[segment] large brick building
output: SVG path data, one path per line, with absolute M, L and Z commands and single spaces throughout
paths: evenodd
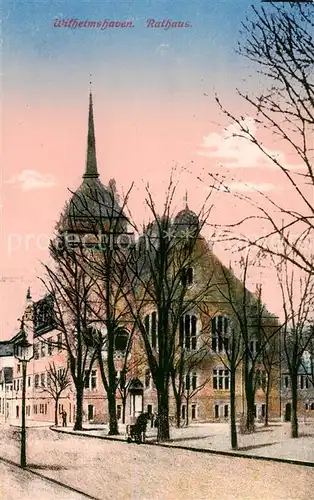
M 229 420 L 230 414 L 230 374 L 224 362 L 224 342 L 228 338 L 233 318 L 232 308 L 219 291 L 219 287 L 213 285 L 202 299 L 202 304 L 206 307 L 195 307 L 183 316 L 178 334 L 178 345 L 184 348 L 187 353 L 197 353 L 201 345 L 206 347 L 206 353 L 190 372 L 184 375 L 184 391 L 180 410 L 182 418 L 201 422 Z M 26 417 L 30 419 L 54 422 L 54 401 L 47 389 L 47 372 L 53 363 L 57 371 L 62 369 L 68 365 L 67 351 L 64 347 L 64 339 L 54 323 L 50 294 L 34 303 L 28 291 L 24 317 L 24 326 L 34 345 L 34 357 L 28 364 L 26 392 Z M 143 350 L 139 332 L 136 332 L 128 362 L 130 366 L 128 391 L 125 410 L 127 420 L 143 411 L 157 412 L 157 395 Z M 61 218 L 59 226 L 59 231 L 67 231 L 72 228 L 71 217 L 75 217 L 80 220 L 80 232 L 86 232 L 88 227 L 88 214 L 92 207 L 85 208 L 81 201 L 82 194 L 91 189 L 106 199 L 110 190 L 100 182 L 97 168 L 93 116 L 92 100 L 90 96 L 87 158 L 85 171 L 82 184 L 74 194 Z M 198 288 L 210 274 L 214 284 L 221 283 L 226 272 L 232 278 L 240 294 L 243 286 L 234 276 L 231 270 L 226 269 L 213 253 L 205 238 L 200 237 L 194 250 L 197 255 L 197 265 L 191 267 L 186 270 L 190 293 Z M 108 422 L 107 401 L 98 363 L 95 361 L 86 374 L 83 405 L 84 421 L 95 422 Z M 21 409 L 21 397 L 22 373 L 20 364 L 15 360 L 12 367 L 12 403 L 11 414 L 13 418 L 20 419 Z M 58 405 L 58 415 L 65 409 L 70 425 L 74 422 L 76 410 L 75 388 L 73 383 L 62 392 Z M 272 372 L 272 378 L 270 398 L 270 418 L 280 417 L 280 381 L 279 368 Z M 236 381 L 236 405 L 238 418 L 245 410 L 245 402 L 243 368 L 241 362 L 238 367 Z M 144 312 L 146 326 L 155 349 L 159 350 L 156 339 L 156 324 L 158 320 L 154 307 L 148 307 Z M 197 216 L 186 206 L 176 217 L 175 222 L 180 225 L 197 223 Z M 265 411 L 265 394 L 261 384 L 256 389 L 256 418 L 263 418 Z M 116 344 L 115 359 L 117 374 L 121 371 L 124 347 L 122 342 L 120 346 Z M 117 390 L 117 419 L 122 420 L 123 406 L 120 390 Z M 170 388 L 170 416 L 175 417 L 175 401 Z M 253 334 L 249 344 L 253 353 L 258 341 Z M 127 230 L 127 218 L 121 217 L 121 229 Z M 100 215 L 105 220 L 108 215 L 105 207 Z M 115 205 L 117 214 L 121 214 L 117 200 Z M 134 364 L 134 358 L 141 358 L 142 362 Z M 263 365 L 259 362 L 258 369 L 263 373 Z M 266 318 L 272 318 L 267 312 Z

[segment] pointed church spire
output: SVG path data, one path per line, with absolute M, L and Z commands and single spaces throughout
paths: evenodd
M 94 119 L 93 116 L 93 107 L 92 94 L 90 91 L 89 100 L 89 106 L 88 129 L 87 149 L 86 166 L 85 172 L 82 178 L 98 178 L 99 176 L 97 168 L 96 150 L 95 143 Z

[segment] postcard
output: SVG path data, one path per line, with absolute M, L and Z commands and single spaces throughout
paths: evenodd
M 2 102 L 0 384 L 0 499 L 176 500 L 227 499 L 310 499 L 314 488 L 314 252 L 314 160 L 314 7 L 312 1 L 182 0 L 5 0 L 2 9 Z

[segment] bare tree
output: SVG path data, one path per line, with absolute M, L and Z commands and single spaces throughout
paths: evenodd
M 51 395 L 54 400 L 55 404 L 55 416 L 54 414 L 55 422 L 55 426 L 59 425 L 58 424 L 58 406 L 59 400 L 62 394 L 65 390 L 71 386 L 71 381 L 69 375 L 69 370 L 68 366 L 66 367 L 57 368 L 54 362 L 49 364 L 47 371 L 47 383 L 44 391 Z
M 314 337 L 313 318 L 314 292 L 314 282 L 313 275 L 307 272 L 297 275 L 296 271 L 287 259 L 283 258 L 277 265 L 277 275 L 282 297 L 282 304 L 285 321 L 282 331 L 284 355 L 284 363 L 288 368 L 291 384 L 292 413 L 291 424 L 292 438 L 298 438 L 298 379 L 302 365 L 304 354 L 313 342 Z M 288 244 L 285 249 L 289 251 Z
M 232 271 L 221 265 L 222 279 L 217 285 L 220 295 L 225 300 L 231 316 L 232 322 L 232 336 L 237 335 L 241 336 L 241 341 L 232 340 L 233 348 L 237 354 L 235 359 L 233 359 L 234 354 L 231 350 L 231 355 L 228 359 L 229 364 L 232 362 L 233 369 L 236 369 L 241 359 L 244 379 L 244 384 L 246 403 L 246 428 L 247 432 L 253 432 L 255 427 L 255 408 L 256 372 L 262 363 L 262 356 L 270 341 L 279 334 L 280 326 L 277 321 L 266 309 L 265 305 L 261 303 L 261 298 L 248 290 L 249 272 L 251 262 L 249 252 L 245 257 L 241 257 L 240 262 L 241 276 L 240 280 L 236 278 Z
M 132 282 L 129 271 L 129 260 L 133 243 L 132 233 L 128 231 L 129 221 L 123 212 L 127 210 L 127 202 L 132 186 L 122 201 L 117 195 L 115 183 L 112 179 L 107 190 L 97 190 L 94 185 L 85 187 L 85 191 L 76 195 L 74 215 L 71 219 L 71 233 L 79 234 L 82 216 L 89 221 L 83 238 L 77 238 L 76 252 L 82 272 L 93 278 L 92 294 L 93 298 L 89 305 L 95 321 L 91 342 L 94 347 L 103 385 L 107 395 L 109 422 L 109 435 L 119 434 L 116 407 L 116 393 L 119 386 L 117 382 L 117 371 L 123 374 L 127 374 L 130 358 L 134 327 L 125 296 L 128 295 Z
M 203 327 L 197 338 L 198 349 L 191 351 L 185 348 L 183 335 L 184 329 L 184 317 L 181 316 L 179 328 L 180 338 L 179 343 L 176 348 L 171 375 L 172 388 L 176 404 L 176 424 L 179 429 L 181 425 L 181 408 L 183 399 L 186 403 L 185 425 L 189 425 L 189 403 L 198 392 L 203 389 L 210 377 L 199 379 L 202 372 L 202 363 L 208 357 L 209 349 L 208 342 L 205 341 L 203 336 L 204 334 Z
M 204 208 L 199 218 L 187 208 L 174 218 L 173 209 L 173 200 L 176 189 L 172 177 L 168 187 L 162 215 L 158 215 L 153 197 L 148 188 L 145 202 L 152 217 L 152 221 L 147 227 L 134 248 L 131 274 L 136 277 L 135 285 L 131 289 L 132 295 L 127 298 L 128 304 L 141 335 L 149 366 L 157 392 L 158 404 L 158 440 L 169 440 L 169 387 L 178 337 L 180 318 L 185 314 L 190 313 L 197 301 L 201 299 L 210 286 L 210 278 L 203 280 L 202 285 L 190 288 L 184 277 L 187 270 L 193 268 L 207 249 L 205 244 L 200 237 L 200 231 L 209 212 Z M 189 329 L 186 333 L 186 344 L 189 349 L 195 350 L 196 332 Z
M 238 94 L 248 108 L 248 117 L 254 117 L 255 123 L 260 131 L 265 130 L 281 143 L 287 155 L 291 155 L 295 160 L 295 168 L 286 164 L 285 156 L 272 152 L 256 133 L 251 130 L 244 116 L 238 117 L 224 108 L 218 97 L 217 99 L 220 108 L 231 121 L 236 124 L 239 132 L 233 134 L 252 142 L 268 162 L 275 166 L 289 186 L 294 200 L 293 207 L 289 208 L 256 189 L 256 193 L 262 196 L 262 203 L 238 192 L 237 197 L 249 203 L 254 210 L 253 214 L 228 227 L 224 238 L 238 241 L 241 247 L 254 246 L 280 258 L 285 257 L 293 264 L 308 273 L 313 273 L 312 249 L 314 222 L 313 190 L 314 186 L 313 157 L 314 109 L 314 73 L 313 6 L 310 1 L 300 3 L 274 3 L 260 7 L 252 6 L 252 17 L 243 23 L 242 36 L 238 46 L 238 52 L 250 62 L 259 75 L 264 87 L 259 94 L 237 89 Z M 254 237 L 247 234 L 246 224 L 254 219 L 261 221 L 267 232 Z M 274 237 L 284 235 L 284 242 L 289 251 L 285 253 L 282 246 L 274 245 Z M 234 228 L 242 228 L 242 234 L 233 235 Z M 224 180 L 220 179 L 221 184 L 225 184 Z M 228 185 L 225 190 L 229 192 Z
M 65 350 L 68 356 L 70 373 L 76 390 L 76 418 L 73 430 L 82 430 L 83 408 L 83 399 L 85 372 L 91 369 L 95 358 L 95 348 L 88 344 L 90 333 L 91 324 L 94 318 L 91 312 L 92 288 L 95 280 L 83 271 L 77 254 L 61 234 L 56 239 L 51 242 L 50 250 L 53 261 L 51 265 L 45 264 L 46 277 L 42 281 L 53 301 L 53 317 L 55 329 L 59 332 L 60 338 L 58 346 L 61 350 Z

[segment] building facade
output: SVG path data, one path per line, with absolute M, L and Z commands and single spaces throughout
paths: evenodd
M 230 414 L 230 376 L 224 351 L 234 318 L 232 309 L 215 287 L 209 289 L 202 301 L 203 307 L 196 307 L 182 316 L 178 336 L 178 347 L 185 350 L 185 356 L 195 356 L 203 345 L 202 358 L 188 373 L 184 373 L 184 387 L 180 409 L 180 419 L 198 422 L 215 421 L 228 421 Z M 76 412 L 76 392 L 73 382 L 68 384 L 59 397 L 57 403 L 50 390 L 52 371 L 60 374 L 69 367 L 70 361 L 62 333 L 55 325 L 51 298 L 49 294 L 35 303 L 28 291 L 24 316 L 26 330 L 34 345 L 34 358 L 28 363 L 26 389 L 26 417 L 32 420 L 53 423 L 57 412 L 58 424 L 62 424 L 62 414 L 66 412 L 68 425 L 74 424 Z M 157 393 L 145 356 L 139 332 L 136 332 L 128 360 L 128 377 L 121 387 L 125 347 L 122 334 L 115 345 L 115 362 L 117 377 L 116 403 L 118 420 L 129 421 L 143 411 L 157 414 Z M 106 187 L 100 182 L 97 168 L 92 99 L 90 95 L 86 168 L 81 185 L 72 197 L 59 223 L 60 234 L 73 229 L 73 218 L 78 221 L 80 234 L 88 234 L 89 215 L 97 209 L 97 199 L 106 200 L 100 214 L 101 220 L 106 221 L 112 198 L 109 191 L 112 187 Z M 84 382 L 83 421 L 94 423 L 108 423 L 107 398 L 102 379 L 99 363 L 90 355 L 87 360 Z M 188 282 L 190 293 L 202 284 L 211 274 L 215 283 L 221 282 L 221 269 L 225 269 L 215 256 L 204 238 L 200 238 L 194 251 L 198 254 L 196 266 L 187 268 L 185 278 Z M 19 419 L 21 414 L 22 372 L 20 363 L 12 359 L 11 372 L 1 370 L 3 382 L 0 382 L 2 408 L 8 409 L 7 418 Z M 269 418 L 278 418 L 280 414 L 280 381 L 279 370 L 273 370 L 272 375 L 269 408 Z M 240 362 L 237 370 L 236 385 L 236 405 L 238 418 L 245 410 L 245 400 L 243 366 Z M 148 307 L 145 313 L 145 322 L 153 348 L 158 351 L 156 333 L 157 317 L 155 309 Z M 262 383 L 255 390 L 256 419 L 262 419 L 265 414 L 265 392 Z M 174 219 L 178 226 L 197 223 L 197 216 L 187 206 Z M 111 207 L 121 219 L 121 231 L 127 232 L 127 220 L 122 215 L 117 199 Z M 170 386 L 170 418 L 176 420 L 176 405 L 173 391 Z M 82 196 L 92 192 L 95 198 L 88 207 L 82 203 Z M 11 394 L 10 404 L 3 394 L 7 390 Z M 253 335 L 250 347 L 252 351 L 257 342 Z M 244 286 L 236 279 L 239 290 Z M 263 372 L 262 361 L 259 369 Z M 106 357 L 106 348 L 102 354 Z

